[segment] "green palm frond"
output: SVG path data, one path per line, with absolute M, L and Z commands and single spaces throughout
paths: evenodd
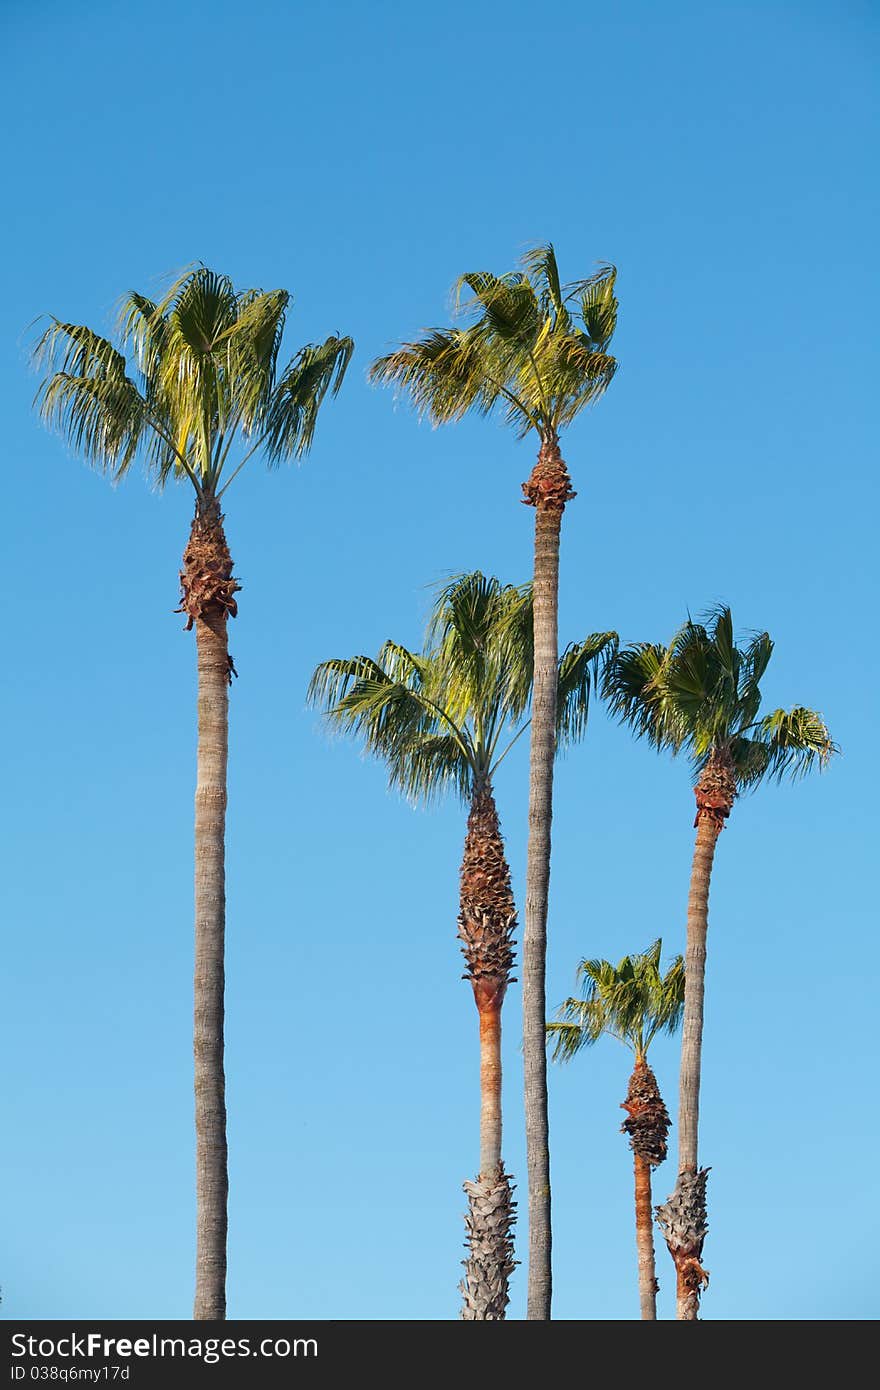
M 601 682 L 605 670 L 617 653 L 618 637 L 616 632 L 593 633 L 579 643 L 572 643 L 564 651 L 559 664 L 559 678 L 557 694 L 557 740 L 560 747 L 578 740 L 586 733 L 591 693 Z
M 331 336 L 320 345 L 310 344 L 301 349 L 282 375 L 265 413 L 265 442 L 269 459 L 274 465 L 292 456 L 301 457 L 311 448 L 320 407 L 329 390 L 332 397 L 338 394 L 354 350 L 353 340 L 349 337 Z
M 657 747 L 664 747 L 669 740 L 665 730 L 664 704 L 658 680 L 668 653 L 667 649 L 657 644 L 637 643 L 628 646 L 619 652 L 606 669 L 602 683 L 602 692 L 612 714 L 633 728 L 638 737 L 645 737 Z
M 684 962 L 680 955 L 675 957 L 664 974 L 661 969 L 662 940 L 658 939 L 644 952 L 624 957 L 617 965 L 602 959 L 586 959 L 580 962 L 577 974 L 581 989 L 581 998 L 568 998 L 559 1008 L 556 1023 L 547 1023 L 548 1042 L 553 1043 L 553 1060 L 568 1060 L 584 1047 L 591 1045 L 604 1035 L 612 1036 L 632 1048 L 638 1057 L 646 1057 L 653 1040 L 661 1030 L 672 1034 L 680 1025 L 684 1003 Z
M 729 748 L 735 772 L 737 787 L 741 790 L 757 787 L 768 773 L 770 764 L 770 751 L 766 743 L 758 738 L 751 738 L 741 735 L 730 741 Z
M 34 357 L 38 364 L 53 363 L 57 369 L 46 377 L 38 390 L 35 402 L 43 421 L 66 437 L 73 448 L 95 467 L 118 478 L 125 473 L 135 457 L 146 426 L 146 403 L 136 384 L 127 374 L 125 357 L 108 341 L 84 326 L 65 323 L 52 318 L 35 346 Z
M 719 605 L 698 622 L 687 619 L 667 647 L 641 643 L 623 650 L 607 669 L 602 687 L 612 713 L 657 747 L 688 751 L 695 771 L 700 772 L 714 755 L 730 756 L 740 789 L 757 786 L 765 777 L 801 776 L 815 766 L 824 767 L 838 751 L 820 714 L 802 707 L 760 716 L 761 682 L 774 648 L 768 633 L 752 634 L 743 647 L 736 643 L 730 608 Z
M 50 368 L 36 399 L 44 420 L 61 431 L 89 462 L 119 477 L 139 454 L 160 487 L 171 476 L 187 475 L 202 496 L 219 495 L 219 485 L 237 443 L 241 451 L 225 487 L 256 449 L 264 448 L 269 463 L 304 454 L 312 444 L 319 409 L 327 394 L 337 394 L 354 348 L 349 338 L 335 337 L 302 348 L 279 376 L 278 363 L 289 297 L 287 291 L 236 290 L 230 279 L 200 264 L 181 273 L 157 302 L 131 290 L 121 301 L 117 326 L 122 345 L 131 353 L 131 368 L 118 348 L 86 327 L 51 320 L 34 348 L 35 362 Z
M 754 635 L 742 653 L 740 672 L 740 680 L 743 694 L 758 686 L 765 673 L 773 652 L 774 643 L 766 631 Z
M 468 272 L 456 284 L 456 311 L 466 319 L 466 328 L 433 329 L 373 363 L 370 380 L 395 385 L 409 396 L 418 412 L 438 425 L 456 420 L 472 409 L 484 415 L 498 408 L 520 437 L 533 428 L 544 437 L 559 430 L 606 390 L 618 367 L 608 350 L 616 322 L 615 267 L 602 265 L 592 278 L 562 286 L 554 249 L 550 244 L 531 249 L 523 259 L 523 270 L 497 276 L 488 271 Z M 571 303 L 578 303 L 578 315 L 572 315 Z
M 570 998 L 564 1002 L 559 1011 L 559 1020 L 546 1025 L 547 1039 L 553 1045 L 552 1057 L 553 1061 L 568 1061 L 584 1048 L 598 1040 L 606 1030 L 601 1009 L 592 1002 Z
M 237 296 L 237 311 L 234 321 L 218 342 L 219 347 L 225 346 L 229 380 L 235 383 L 234 406 L 237 420 L 246 434 L 252 436 L 261 431 L 275 391 L 277 363 L 282 341 L 290 296 L 286 290 L 263 292 L 251 290 Z
M 489 779 L 527 728 L 533 669 L 533 618 L 531 585 L 513 586 L 477 571 L 454 576 L 439 586 L 427 625 L 425 647 L 419 653 L 387 640 L 375 659 L 365 656 L 325 661 L 314 672 L 308 691 L 308 703 L 322 710 L 333 728 L 360 738 L 366 750 L 386 763 L 390 782 L 413 800 L 428 799 L 449 788 L 468 798 L 476 782 Z M 597 633 L 566 649 L 560 665 L 561 737 L 571 741 L 584 731 L 591 688 L 616 645 L 616 633 Z
M 431 728 L 434 717 L 420 690 L 421 682 L 417 676 L 409 681 L 397 678 L 381 663 L 364 655 L 345 660 L 334 659 L 322 663 L 313 674 L 307 697 L 309 703 L 323 708 L 331 724 L 343 732 L 362 737 L 369 751 L 383 755 L 398 741 Z
M 832 757 L 841 751 L 831 737 L 822 715 L 815 711 L 799 706 L 789 710 L 777 709 L 765 716 L 758 725 L 758 737 L 767 750 L 768 760 L 766 771 L 770 777 L 780 781 L 787 776 L 798 779 L 816 766 L 824 769 Z
M 410 737 L 395 744 L 386 756 L 390 785 L 396 788 L 414 804 L 421 803 L 430 804 L 449 790 L 464 802 L 470 797 L 473 787 L 473 773 L 474 757 L 467 743 L 453 733 L 417 732 Z
M 545 319 L 553 318 L 556 324 L 567 330 L 570 325 L 570 315 L 566 305 L 566 299 L 560 280 L 557 258 L 552 242 L 529 249 L 522 258 L 523 267 L 533 286 L 539 303 L 541 312 Z
M 488 415 L 499 401 L 505 402 L 511 423 L 522 435 L 538 424 L 527 408 L 513 393 L 506 384 L 508 355 L 477 329 L 428 330 L 420 340 L 403 344 L 399 349 L 374 361 L 368 373 L 370 381 L 395 385 L 409 396 L 418 414 L 436 424 L 450 423 L 460 419 L 471 409 Z
M 166 341 L 166 321 L 156 302 L 131 289 L 120 301 L 118 316 L 118 328 L 122 341 L 131 347 L 134 360 L 144 380 L 151 381 L 155 379 Z
M 532 610 L 531 585 L 512 586 L 477 572 L 455 576 L 439 588 L 427 627 L 426 644 L 436 655 L 436 669 L 442 673 L 443 702 L 458 722 L 472 722 L 477 732 L 477 742 L 483 744 L 490 759 L 503 723 L 520 719 L 529 701 L 532 673 Z
M 543 318 L 539 301 L 531 284 L 524 276 L 512 275 L 497 277 L 489 272 L 471 272 L 462 275 L 456 285 L 456 299 L 463 313 L 482 321 L 490 341 L 494 337 L 511 348 L 530 350 L 542 328 Z M 473 292 L 473 300 L 462 301 L 461 292 L 466 287 Z
M 616 328 L 619 305 L 615 293 L 617 271 L 613 265 L 603 264 L 590 279 L 571 287 L 572 291 L 579 299 L 581 317 L 585 333 L 590 344 L 596 352 L 606 353 Z

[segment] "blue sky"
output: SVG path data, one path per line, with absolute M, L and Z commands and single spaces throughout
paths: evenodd
M 0 377 L 5 455 L 5 807 L 3 1317 L 189 1317 L 194 1225 L 190 1052 L 195 647 L 173 611 L 191 504 L 184 487 L 156 495 L 135 475 L 114 491 L 34 420 L 27 326 L 43 311 L 106 329 L 118 296 L 199 258 L 243 284 L 292 290 L 289 348 L 335 331 L 352 333 L 358 352 L 304 467 L 271 474 L 253 462 L 228 494 L 227 529 L 243 588 L 230 643 L 240 675 L 232 693 L 227 1047 L 231 1159 L 229 1312 L 236 1317 L 455 1318 L 464 1195 L 478 1158 L 476 1017 L 454 940 L 462 808 L 414 811 L 385 789 L 383 771 L 323 734 L 303 695 L 316 662 L 397 640 L 416 645 L 434 581 L 473 567 L 519 583 L 530 574 L 532 515 L 518 501 L 533 452 L 491 421 L 433 431 L 364 380 L 368 361 L 398 338 L 447 317 L 450 284 L 465 269 L 509 269 L 526 245 L 552 238 L 568 279 L 607 259 L 619 265 L 621 371 L 608 395 L 563 441 L 578 496 L 565 515 L 560 626 L 563 641 L 613 626 L 627 639 L 664 639 L 687 612 L 724 599 L 742 628 L 768 627 L 777 642 L 765 698 L 822 708 L 845 755 L 827 776 L 742 800 L 721 840 L 712 892 L 701 1147 L 711 1167 L 706 1319 L 876 1317 L 871 1235 L 877 1119 L 868 1099 L 875 1040 L 876 592 L 876 471 L 869 389 L 876 381 L 876 11 L 869 3 L 631 4 L 454 0 L 437 9 L 398 4 L 171 3 L 5 4 L 2 17 L 6 195 Z M 686 768 L 636 745 L 597 708 L 587 741 L 559 765 L 551 903 L 550 1004 L 570 991 L 578 958 L 683 941 L 693 802 Z M 619 1129 L 629 1058 L 611 1041 L 550 1076 L 557 1318 L 624 1319 L 637 1315 L 630 1155 Z M 523 1179 L 518 985 L 505 1005 L 506 1162 Z M 506 763 L 497 791 L 520 903 L 525 855 L 526 750 Z M 676 1044 L 658 1043 L 655 1070 L 675 1111 Z M 661 1316 L 673 1315 L 671 1264 L 659 1251 Z M 524 1269 L 519 1268 L 510 1313 L 524 1314 Z M 675 1179 L 670 1161 L 656 1173 L 658 1201 Z

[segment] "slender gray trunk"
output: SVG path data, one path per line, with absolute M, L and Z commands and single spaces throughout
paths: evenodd
M 228 1183 L 224 1060 L 225 918 L 225 820 L 227 799 L 228 691 L 232 665 L 228 654 L 227 617 L 236 613 L 234 578 L 218 505 L 211 499 L 199 501 L 181 576 L 182 610 L 188 614 L 187 627 L 195 627 L 198 667 L 198 742 L 195 805 L 195 961 L 194 984 L 194 1081 L 196 1138 L 197 1218 L 196 1282 L 193 1317 L 199 1320 L 222 1320 L 226 1315 L 227 1215 Z
M 194 1318 L 215 1320 L 226 1318 L 227 1154 L 224 1058 L 225 828 L 228 707 L 228 663 L 225 632 L 215 632 L 201 619 L 195 624 L 198 653 L 198 765 L 195 804 L 195 950 L 194 1029 L 195 1101 L 197 1144 L 197 1265 Z
M 556 746 L 556 714 L 558 675 L 558 586 L 561 519 L 566 501 L 574 495 L 554 434 L 543 441 L 534 471 L 524 489 L 526 502 L 535 506 L 535 541 L 533 582 L 534 668 L 530 754 L 529 815 L 523 955 L 523 1028 L 524 1084 L 529 1207 L 529 1245 L 527 1319 L 545 1320 L 551 1317 L 552 1277 L 552 1235 L 546 1041 L 546 981 L 547 925 L 550 866 L 553 774 Z
M 737 794 L 730 759 L 711 758 L 694 791 L 697 799 L 696 834 L 688 901 L 685 965 L 685 997 L 683 1017 L 679 1092 L 678 1175 L 674 1190 L 667 1202 L 657 1209 L 657 1215 L 676 1268 L 677 1320 L 698 1320 L 701 1293 L 708 1283 L 708 1275 L 701 1263 L 704 1240 L 707 1232 L 706 1185 L 708 1170 L 698 1168 L 698 1137 L 709 891 L 717 838 Z

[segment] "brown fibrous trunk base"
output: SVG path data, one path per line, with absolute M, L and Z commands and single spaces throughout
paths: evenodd
M 516 926 L 515 905 L 499 822 L 491 786 L 475 789 L 468 819 L 460 882 L 460 910 L 458 932 L 466 965 L 466 976 L 471 982 L 479 1009 L 500 1007 L 514 964 L 513 937 Z
M 516 1265 L 512 1232 L 515 1219 L 516 1204 L 512 1197 L 514 1189 L 507 1173 L 500 1169 L 495 1175 L 481 1177 L 463 1184 L 469 1200 L 469 1210 L 465 1217 L 468 1257 L 464 1262 L 465 1275 L 459 1286 L 462 1297 L 461 1320 L 504 1320 L 509 1299 L 509 1279 Z
M 666 1203 L 655 1207 L 657 1218 L 676 1268 L 679 1305 L 687 1308 L 686 1317 L 696 1318 L 701 1293 L 709 1284 L 709 1274 L 700 1263 L 705 1238 L 708 1231 L 706 1195 L 707 1176 L 710 1170 L 706 1168 L 695 1172 L 680 1172 L 674 1190 Z
M 202 621 L 219 633 L 228 619 L 237 615 L 236 593 L 241 587 L 232 574 L 233 565 L 223 526 L 223 516 L 216 500 L 198 501 L 180 573 L 181 601 L 177 611 L 186 614 L 185 630 L 191 630 L 196 621 Z M 236 674 L 233 662 L 229 656 L 229 681 Z
M 571 480 L 565 463 L 561 456 L 557 436 L 550 434 L 542 442 L 536 463 L 528 480 L 522 484 L 523 503 L 538 508 L 563 512 L 567 502 L 577 495 L 571 487 Z
M 724 827 L 724 822 L 730 815 L 737 793 L 735 771 L 730 755 L 718 750 L 711 755 L 694 788 L 697 809 L 694 824 L 696 828 L 702 819 L 710 820 L 719 834 Z
M 626 1099 L 621 1106 L 627 1113 L 627 1117 L 620 1129 L 629 1136 L 630 1146 L 634 1154 L 646 1160 L 653 1166 L 659 1165 L 667 1157 L 667 1137 L 671 1122 L 654 1073 L 646 1061 L 639 1060 L 631 1075 Z

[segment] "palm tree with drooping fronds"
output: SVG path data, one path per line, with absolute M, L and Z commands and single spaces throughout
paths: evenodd
M 198 744 L 195 807 L 195 908 L 194 1049 L 197 1191 L 196 1319 L 223 1319 L 226 1314 L 226 1251 L 228 1182 L 224 1058 L 225 908 L 225 817 L 227 800 L 228 688 L 235 671 L 228 649 L 227 621 L 236 615 L 238 585 L 224 531 L 221 500 L 228 486 L 251 456 L 261 451 L 271 465 L 309 452 L 322 400 L 339 389 L 354 347 L 350 338 L 336 336 L 302 347 L 283 368 L 279 356 L 290 297 L 287 291 L 236 290 L 229 278 L 200 265 L 184 272 L 157 302 L 131 290 L 121 302 L 118 345 L 87 327 L 51 318 L 35 349 L 36 361 L 50 368 L 37 394 L 38 411 L 90 464 L 118 481 L 139 458 L 156 486 L 186 478 L 195 493 L 195 513 L 180 575 L 181 607 L 188 629 L 195 629 L 198 667 Z
M 674 1033 L 680 1024 L 684 1001 L 684 958 L 676 956 L 664 976 L 660 969 L 662 942 L 660 938 L 645 952 L 624 957 L 616 966 L 603 959 L 582 960 L 577 971 L 583 997 L 566 999 L 557 1012 L 557 1022 L 547 1024 L 548 1041 L 553 1047 L 553 1060 L 567 1061 L 604 1035 L 616 1038 L 635 1053 L 635 1062 L 623 1107 L 628 1114 L 621 1130 L 628 1134 L 634 1157 L 636 1238 L 640 1308 L 642 1320 L 655 1320 L 658 1285 L 656 1277 L 651 1186 L 651 1170 L 666 1159 L 669 1117 L 654 1073 L 648 1062 L 648 1051 L 658 1032 Z
M 768 780 L 795 779 L 817 766 L 823 768 L 837 751 L 821 714 L 801 706 L 761 714 L 760 684 L 775 646 L 767 632 L 752 634 L 744 647 L 736 646 L 730 608 L 721 606 L 699 623 L 688 619 L 667 646 L 641 642 L 622 650 L 607 668 L 603 684 L 612 712 L 657 748 L 690 754 L 695 775 L 696 831 L 687 911 L 686 980 L 679 1095 L 678 1176 L 674 1192 L 657 1213 L 677 1271 L 677 1315 L 680 1320 L 697 1320 L 701 1294 L 709 1279 L 701 1261 L 707 1227 L 706 1184 L 708 1170 L 698 1164 L 698 1135 L 709 887 L 717 840 L 738 794 Z
M 457 305 L 462 314 L 462 326 L 431 330 L 373 363 L 370 379 L 403 387 L 421 413 L 437 424 L 458 420 L 472 410 L 485 415 L 499 410 L 521 439 L 534 431 L 540 441 L 537 462 L 523 489 L 525 502 L 536 509 L 533 582 L 534 664 L 530 761 L 529 818 L 523 958 L 523 1036 L 529 1215 L 528 1319 L 548 1319 L 551 1314 L 552 1272 L 547 1066 L 545 1049 L 547 921 L 550 868 L 553 771 L 556 735 L 559 540 L 563 510 L 575 495 L 560 449 L 560 432 L 605 391 L 618 366 L 608 350 L 616 324 L 615 267 L 604 264 L 589 278 L 562 285 L 553 245 L 535 247 L 523 258 L 522 270 L 497 276 L 488 272 L 465 273 L 457 284 Z M 473 296 L 462 305 L 465 291 Z
M 531 588 L 511 586 L 477 572 L 457 577 L 441 588 L 429 622 L 424 652 L 416 653 L 387 641 L 375 660 L 364 656 L 326 661 L 317 668 L 309 688 L 309 701 L 323 709 L 333 726 L 360 737 L 368 751 L 386 762 L 390 783 L 415 801 L 426 801 L 449 789 L 469 806 L 461 873 L 458 933 L 479 1017 L 480 1053 L 480 1164 L 476 1180 L 464 1183 L 469 1202 L 461 1317 L 467 1320 L 504 1319 L 510 1275 L 514 1267 L 512 1231 L 514 1212 L 511 1181 L 502 1160 L 501 1066 L 501 1010 L 511 974 L 516 912 L 493 787 L 496 771 L 527 726 L 532 669 Z M 573 741 L 584 732 L 596 671 L 616 649 L 616 634 L 601 632 L 567 648 L 558 668 L 558 720 L 560 741 Z

